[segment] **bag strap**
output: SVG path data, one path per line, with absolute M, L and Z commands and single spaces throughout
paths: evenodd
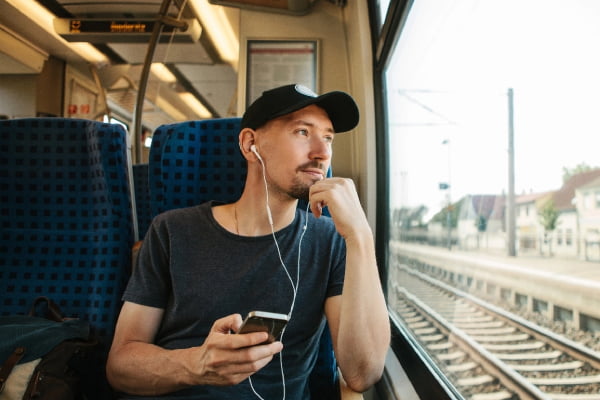
M 45 296 L 40 296 L 35 299 L 29 311 L 28 316 L 36 316 L 36 309 L 38 305 L 42 303 L 46 303 L 46 309 L 45 318 L 54 321 L 58 322 L 62 322 L 66 319 L 63 314 L 58 305 L 49 298 Z
M 0 393 L 2 393 L 9 376 L 12 371 L 14 367 L 21 359 L 24 355 L 25 351 L 25 347 L 17 347 L 4 363 L 0 367 Z

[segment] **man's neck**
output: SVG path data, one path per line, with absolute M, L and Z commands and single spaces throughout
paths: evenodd
M 233 204 L 233 214 L 237 233 L 243 236 L 260 236 L 283 229 L 292 223 L 294 219 L 297 205 L 297 200 L 289 200 L 285 201 L 272 197 L 269 200 L 269 205 L 264 197 L 258 196 L 251 197 L 243 195 L 237 202 Z
M 278 231 L 290 225 L 294 220 L 297 203 L 297 200 L 284 202 L 275 200 L 269 200 L 270 219 L 265 198 L 250 198 L 242 196 L 237 202 L 225 205 L 213 207 L 212 211 L 215 219 L 223 228 L 237 235 L 255 237 L 270 234 L 274 231 Z

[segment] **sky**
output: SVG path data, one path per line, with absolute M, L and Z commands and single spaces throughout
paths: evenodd
M 515 194 L 559 189 L 562 182 L 563 167 L 573 168 L 582 163 L 600 167 L 600 0 L 415 0 L 393 58 L 387 69 L 388 117 L 390 132 L 392 207 L 426 204 L 436 213 L 449 195 L 454 201 L 467 194 L 500 194 L 508 189 L 508 89 L 513 88 L 515 176 Z M 450 191 L 439 191 L 438 182 L 450 182 Z

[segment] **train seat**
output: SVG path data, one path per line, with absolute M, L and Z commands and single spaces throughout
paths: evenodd
M 241 118 L 223 118 L 218 119 L 182 122 L 160 126 L 154 133 L 149 157 L 149 182 L 151 209 L 153 215 L 174 208 L 192 206 L 211 200 L 219 200 L 225 203 L 237 200 L 241 194 L 244 186 L 246 174 L 246 161 L 240 153 L 238 142 Z M 325 329 L 321 340 L 319 358 L 316 366 L 311 375 L 311 392 L 315 399 L 339 399 L 340 386 L 345 398 L 363 398 L 360 394 L 350 391 L 342 384 L 338 386 L 340 380 L 334 355 L 329 330 Z
M 68 317 L 77 317 L 89 321 L 93 332 L 108 346 L 121 304 L 121 296 L 130 273 L 133 224 L 126 152 L 126 133 L 122 126 L 87 120 L 55 118 L 27 118 L 0 121 L 0 302 L 1 315 L 26 313 L 36 297 L 44 295 L 52 299 Z

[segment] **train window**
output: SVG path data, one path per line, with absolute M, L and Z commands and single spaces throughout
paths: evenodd
M 104 121 L 105 122 L 106 122 L 114 124 L 118 124 L 124 127 L 127 132 L 129 129 L 128 125 L 123 121 L 117 118 L 113 117 L 114 116 L 108 117 L 106 114 L 103 119 Z
M 388 13 L 390 2 L 390 0 L 378 0 L 377 2 L 376 0 L 377 15 L 377 19 L 378 29 L 382 29 L 381 28 L 386 18 L 387 13 Z
M 422 0 L 413 2 L 382 71 L 385 90 L 388 214 L 387 295 L 392 317 L 398 331 L 416 348 L 458 397 L 477 399 L 562 398 L 599 398 L 600 304 L 600 214 L 598 210 L 600 187 L 600 120 L 597 116 L 600 105 L 600 53 L 594 50 L 600 47 L 600 3 L 594 0 L 562 2 L 508 0 L 503 2 Z

